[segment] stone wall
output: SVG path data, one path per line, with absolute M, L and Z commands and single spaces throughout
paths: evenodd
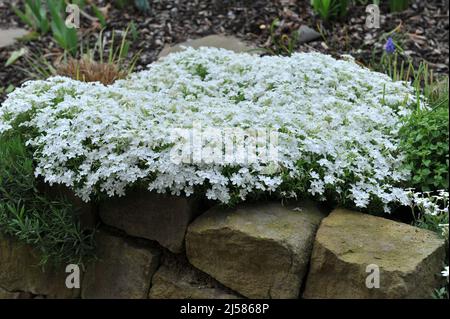
M 283 298 L 430 298 L 433 290 L 439 286 L 441 268 L 445 253 L 444 242 L 434 233 L 389 220 L 341 209 L 330 210 L 308 201 L 285 205 L 273 202 L 249 203 L 232 208 L 209 207 L 196 198 L 186 198 L 136 191 L 122 198 L 111 199 L 96 206 L 81 204 L 85 228 L 97 224 L 96 245 L 96 259 L 88 264 L 81 275 L 81 288 L 69 290 L 65 285 L 66 278 L 65 265 L 43 269 L 37 265 L 39 260 L 37 253 L 30 247 L 8 237 L 0 236 L 0 298 L 125 298 L 182 299 Z M 380 288 L 369 289 L 366 285 L 369 264 L 379 268 Z

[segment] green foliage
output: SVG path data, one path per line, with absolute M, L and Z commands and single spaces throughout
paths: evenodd
M 126 7 L 130 4 L 130 0 L 115 0 L 114 3 L 116 7 L 123 10 Z
M 433 299 L 449 299 L 449 290 L 448 285 L 445 286 L 439 289 L 436 289 L 433 294 Z
M 108 46 L 105 42 L 103 35 L 103 30 L 99 33 L 98 38 L 93 48 L 85 47 L 82 42 L 80 55 L 87 58 L 92 61 L 98 60 L 101 63 L 105 63 L 117 66 L 118 70 L 122 71 L 128 74 L 132 73 L 140 55 L 140 51 L 135 54 L 134 53 L 130 59 L 127 59 L 131 43 L 129 39 L 130 29 L 132 40 L 136 35 L 136 28 L 134 23 L 130 23 L 121 35 L 119 45 L 116 45 L 116 33 L 113 29 L 111 40 Z
M 419 191 L 427 191 L 443 189 L 448 189 L 449 177 L 448 171 L 449 167 L 449 126 L 448 94 L 440 98 L 436 98 L 431 110 L 419 109 L 415 110 L 406 122 L 400 131 L 400 145 L 403 151 L 407 156 L 406 160 L 408 169 L 412 172 L 411 184 L 407 185 L 415 188 Z
M 141 12 L 146 13 L 150 11 L 150 5 L 149 0 L 134 0 L 134 4 L 137 9 Z
M 384 53 L 379 63 L 374 66 L 376 70 L 387 74 L 395 81 L 411 81 L 417 93 L 417 106 L 412 115 L 408 117 L 400 131 L 400 145 L 407 157 L 407 167 L 412 173 L 411 181 L 406 187 L 414 187 L 418 191 L 430 191 L 448 188 L 449 177 L 448 173 L 449 157 L 449 149 L 448 144 L 449 136 L 448 105 L 448 77 L 442 83 L 438 82 L 429 68 L 427 63 L 422 62 L 415 68 L 411 60 L 405 60 L 402 54 L 401 37 L 393 32 L 383 35 L 382 40 L 390 36 L 395 38 L 396 53 L 392 54 Z M 420 94 L 425 97 L 431 108 L 425 109 L 420 102 Z
M 51 76 L 57 75 L 56 69 L 53 65 L 52 62 L 48 61 L 46 57 L 41 52 L 35 53 L 31 52 L 23 57 L 25 63 L 25 67 L 17 66 L 17 68 L 21 70 L 26 76 L 29 79 L 45 79 Z
M 35 247 L 41 254 L 41 264 L 72 263 L 82 264 L 84 260 L 92 254 L 93 248 L 92 233 L 83 232 L 80 227 L 75 210 L 64 197 L 49 199 L 37 190 L 37 182 L 34 176 L 32 155 L 25 146 L 22 140 L 18 135 L 0 137 L 0 231 L 7 235 L 14 236 L 20 240 Z
M 299 34 L 296 30 L 289 35 L 287 34 L 283 34 L 279 35 L 277 32 L 280 23 L 279 19 L 275 19 L 271 24 L 269 29 L 270 35 L 270 47 L 263 49 L 266 52 L 271 55 L 277 55 L 290 56 L 293 54 L 298 42 Z
M 105 17 L 98 7 L 94 4 L 92 4 L 92 9 L 95 15 L 99 21 L 102 28 L 105 28 L 107 25 L 106 19 Z
M 149 0 L 114 0 L 115 4 L 118 8 L 123 10 L 124 9 L 129 6 L 134 5 L 134 7 L 138 10 L 143 13 L 147 13 L 150 12 L 151 8 Z
M 51 16 L 51 26 L 53 37 L 55 40 L 61 47 L 72 55 L 76 54 L 78 46 L 78 39 L 76 29 L 67 27 L 63 18 L 63 14 L 65 11 L 65 5 L 64 1 L 56 0 L 47 0 L 47 4 L 49 8 Z
M 311 2 L 314 12 L 320 16 L 323 20 L 328 21 L 336 18 L 343 17 L 347 14 L 349 4 L 351 0 L 311 0 Z
M 405 35 L 397 33 L 398 27 L 392 31 L 382 35 L 378 41 L 385 44 L 388 38 L 392 38 L 395 48 L 395 52 L 391 54 L 384 51 L 379 60 L 376 60 L 376 52 L 372 50 L 372 58 L 369 66 L 376 71 L 387 74 L 395 81 L 404 81 L 411 82 L 418 96 L 421 94 L 426 97 L 431 104 L 448 103 L 448 76 L 443 86 L 435 76 L 433 72 L 429 67 L 427 62 L 423 61 L 419 63 L 416 67 L 411 58 L 405 56 L 402 46 Z M 416 106 L 420 107 L 420 103 Z
M 34 30 L 34 31 L 38 31 L 42 34 L 46 34 L 49 30 L 49 25 L 47 17 L 47 12 L 43 5 L 42 6 L 41 0 L 25 0 L 25 11 L 20 11 L 17 7 L 13 6 L 12 8 L 15 13 L 20 19 L 24 23 Z
M 443 271 L 441 272 L 443 279 L 443 284 L 440 289 L 435 289 L 432 294 L 433 298 L 438 299 L 448 299 L 449 295 L 448 286 L 448 256 L 449 234 L 449 194 L 447 189 L 446 189 L 435 192 L 427 192 L 423 193 L 417 192 L 410 192 L 410 207 L 414 220 L 413 225 L 417 227 L 429 230 L 435 232 L 445 240 L 446 250 L 445 248 L 446 254 L 443 265 Z
M 400 12 L 405 10 L 408 9 L 409 5 L 409 0 L 389 0 L 389 7 L 391 12 Z
M 68 3 L 75 4 L 82 10 L 86 7 L 87 3 L 86 0 L 75 0 L 70 2 L 63 0 L 47 0 L 46 5 L 40 0 L 26 0 L 24 13 L 15 7 L 12 8 L 18 17 L 26 24 L 36 31 L 38 31 L 42 34 L 45 34 L 51 30 L 53 37 L 58 44 L 61 47 L 73 56 L 76 54 L 78 46 L 78 39 L 76 29 L 67 27 L 65 21 L 66 14 L 65 10 Z M 102 27 L 105 28 L 107 24 L 106 18 L 97 6 L 93 3 L 89 5 Z M 49 11 L 50 17 L 47 16 L 47 10 Z
M 72 4 L 77 5 L 79 8 L 83 10 L 85 8 L 86 4 L 86 0 L 70 0 L 69 2 Z
M 419 215 L 414 224 L 418 227 L 424 229 L 425 229 L 441 234 L 442 232 L 442 227 L 439 225 L 448 224 L 449 222 L 449 215 L 447 214 L 439 214 L 435 215 L 427 214 L 420 214 L 421 213 L 417 214 Z
M 15 88 L 14 85 L 11 84 L 6 87 L 0 86 L 0 95 L 4 94 L 8 94 L 12 92 Z
M 120 34 L 119 43 L 116 38 L 116 33 L 113 29 L 111 40 L 107 42 L 101 30 L 96 38 L 95 44 L 87 37 L 81 40 L 76 56 L 78 58 L 100 63 L 106 63 L 115 66 L 119 72 L 128 75 L 133 72 L 140 55 L 140 51 L 134 54 L 130 54 L 128 59 L 131 43 L 129 38 L 134 39 L 137 37 L 137 31 L 134 23 L 130 23 L 126 30 Z M 22 57 L 25 62 L 26 67 L 17 66 L 20 70 L 26 74 L 28 79 L 45 79 L 51 76 L 61 75 L 60 71 L 62 66 L 66 65 L 71 58 L 65 55 L 60 63 L 55 63 L 49 60 L 40 52 L 36 53 L 31 52 Z

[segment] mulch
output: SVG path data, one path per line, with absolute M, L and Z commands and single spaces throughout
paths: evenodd
M 137 65 L 138 70 L 155 61 L 159 53 L 165 46 L 212 34 L 222 34 L 233 35 L 251 44 L 264 48 L 271 48 L 269 26 L 277 17 L 280 21 L 275 35 L 291 34 L 302 25 L 307 25 L 315 29 L 320 29 L 322 37 L 314 42 L 298 45 L 295 50 L 300 52 L 315 51 L 335 55 L 350 54 L 363 64 L 368 65 L 379 59 L 388 33 L 396 29 L 396 37 L 407 56 L 417 65 L 422 61 L 427 61 L 434 72 L 443 74 L 449 72 L 449 13 L 448 0 L 435 0 L 431 1 L 411 0 L 410 8 L 404 12 L 391 14 L 386 6 L 381 6 L 381 27 L 377 29 L 368 29 L 365 25 L 367 14 L 363 5 L 352 6 L 348 14 L 343 20 L 331 23 L 325 23 L 315 16 L 310 7 L 310 1 L 302 0 L 201 0 L 186 1 L 180 0 L 166 0 L 152 1 L 152 10 L 146 14 L 141 13 L 131 7 L 121 11 L 113 5 L 114 1 L 99 0 L 94 2 L 101 8 L 107 7 L 107 30 L 124 30 L 132 20 L 138 30 L 136 39 L 132 44 L 132 52 L 142 50 Z M 11 46 L 0 49 L 0 87 L 6 87 L 10 84 L 17 86 L 26 79 L 23 72 L 19 71 L 20 62 L 10 67 L 3 67 L 11 52 L 24 46 L 36 54 L 53 55 L 62 52 L 49 35 L 30 41 L 17 43 Z M 23 1 L 13 0 L 6 3 L 0 3 L 0 28 L 15 27 L 24 27 L 10 8 L 10 4 L 17 4 Z M 82 17 L 82 32 L 94 34 L 99 31 L 99 26 Z

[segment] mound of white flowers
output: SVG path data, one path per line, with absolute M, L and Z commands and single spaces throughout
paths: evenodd
M 0 134 L 20 128 L 34 153 L 37 176 L 43 176 L 48 183 L 61 183 L 73 188 L 79 196 L 88 201 L 95 192 L 104 192 L 110 196 L 123 195 L 128 186 L 138 183 L 156 191 L 190 195 L 197 191 L 223 203 L 244 199 L 251 194 L 270 193 L 286 197 L 311 195 L 319 199 L 332 198 L 341 202 L 352 202 L 359 207 L 365 207 L 374 200 L 388 207 L 391 202 L 406 200 L 404 191 L 397 187 L 409 174 L 401 169 L 403 157 L 398 148 L 397 134 L 402 118 L 417 100 L 412 86 L 403 82 L 394 82 L 387 76 L 361 67 L 350 59 L 339 60 L 318 53 L 296 54 L 290 57 L 259 57 L 217 49 L 203 48 L 198 50 L 189 49 L 172 55 L 125 80 L 106 86 L 96 83 L 84 83 L 62 77 L 54 77 L 44 81 L 30 81 L 10 94 L 0 109 Z M 217 128 L 260 128 L 279 132 L 277 169 L 267 169 L 273 164 L 261 161 L 236 164 L 225 162 L 174 163 L 169 156 L 174 142 L 171 131 L 177 128 L 191 128 L 194 121 Z

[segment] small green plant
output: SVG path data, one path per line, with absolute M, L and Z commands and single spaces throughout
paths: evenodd
M 25 74 L 27 79 L 34 79 L 38 80 L 41 79 L 45 79 L 51 76 L 55 76 L 57 74 L 56 69 L 53 65 L 53 62 L 49 61 L 49 58 L 41 52 L 34 53 L 30 51 L 27 55 L 23 56 L 23 66 L 18 66 L 16 67 Z
M 290 35 L 286 34 L 282 34 L 280 35 L 277 33 L 280 22 L 279 19 L 275 19 L 271 24 L 269 29 L 270 35 L 270 47 L 262 49 L 266 52 L 271 55 L 278 55 L 291 56 L 294 52 L 298 41 L 299 35 L 297 31 L 292 32 Z
M 14 85 L 11 84 L 6 87 L 0 86 L 0 95 L 4 94 L 8 94 L 12 92 L 15 88 Z
M 105 17 L 98 7 L 94 4 L 91 5 L 91 6 L 94 13 L 99 22 L 103 29 L 104 28 L 107 26 L 107 22 Z
M 448 171 L 449 167 L 449 113 L 448 92 L 446 96 L 435 97 L 435 102 L 431 105 L 431 109 L 416 108 L 400 130 L 400 144 L 401 148 L 406 155 L 406 166 L 412 173 L 410 186 L 414 187 L 418 190 L 423 191 L 429 191 L 443 189 L 448 189 L 449 177 Z
M 135 6 L 140 12 L 147 13 L 149 12 L 151 8 L 150 5 L 149 0 L 134 0 L 134 4 Z
M 407 169 L 412 172 L 410 185 L 420 191 L 429 191 L 448 188 L 449 177 L 448 172 L 449 163 L 448 132 L 449 128 L 448 115 L 448 77 L 441 82 L 437 81 L 425 62 L 420 63 L 418 67 L 414 67 L 413 61 L 404 59 L 401 46 L 391 36 L 395 36 L 394 31 L 384 36 L 388 38 L 380 62 L 376 65 L 376 69 L 387 74 L 395 81 L 410 81 L 417 92 L 417 103 L 412 115 L 408 117 L 399 133 L 401 141 L 400 145 L 406 156 Z M 421 104 L 420 94 L 425 97 L 430 107 L 426 108 Z
M 439 289 L 435 289 L 434 293 L 433 294 L 433 299 L 449 299 L 449 292 L 448 285 L 444 286 Z
M 404 81 L 411 82 L 418 95 L 423 94 L 432 103 L 436 102 L 436 99 L 441 99 L 447 97 L 449 92 L 441 92 L 442 85 L 437 85 L 437 80 L 433 72 L 429 67 L 427 63 L 423 61 L 416 66 L 414 64 L 411 58 L 406 58 L 401 44 L 402 40 L 402 35 L 396 33 L 398 28 L 381 36 L 381 41 L 386 41 L 385 43 L 383 52 L 379 61 L 377 62 L 375 58 L 375 51 L 372 52 L 372 61 L 371 65 L 374 70 L 387 74 L 395 81 Z
M 419 192 L 413 192 L 412 190 L 408 193 L 410 206 L 414 220 L 414 226 L 436 232 L 441 237 L 445 240 L 446 248 L 446 253 L 445 260 L 443 264 L 443 270 L 441 273 L 443 280 L 442 287 L 433 291 L 431 295 L 436 299 L 449 299 L 448 281 L 449 277 L 448 255 L 449 233 L 449 195 L 448 190 L 441 190 L 434 192 L 427 192 L 423 193 Z
M 89 38 L 81 39 L 76 57 L 69 56 L 65 54 L 50 60 L 49 57 L 40 53 L 29 53 L 20 58 L 24 60 L 25 67 L 18 66 L 19 69 L 26 74 L 28 79 L 45 79 L 51 76 L 62 75 L 86 82 L 99 81 L 105 84 L 110 84 L 119 78 L 123 78 L 132 73 L 140 55 L 140 51 L 134 54 L 129 54 L 131 43 L 128 36 L 134 39 L 136 35 L 136 28 L 134 24 L 130 23 L 126 30 L 120 33 L 120 41 L 116 44 L 116 32 L 113 30 L 111 40 L 107 42 L 101 30 L 94 45 Z
M 31 245 L 39 250 L 41 258 L 40 264 L 76 263 L 81 264 L 93 254 L 93 233 L 81 230 L 76 211 L 72 205 L 63 197 L 49 199 L 38 190 L 37 182 L 34 176 L 34 166 L 31 152 L 26 148 L 18 131 L 13 134 L 3 135 L 0 139 L 0 228 L 2 233 L 14 237 L 23 242 Z
M 149 0 L 115 0 L 114 2 L 117 8 L 122 9 L 122 10 L 129 6 L 133 5 L 136 9 L 143 13 L 147 13 L 150 12 L 151 8 Z
M 115 40 L 115 31 L 112 32 L 111 40 L 108 46 L 105 42 L 103 35 L 103 31 L 99 32 L 98 38 L 93 48 L 88 47 L 85 49 L 82 41 L 80 55 L 79 59 L 69 59 L 61 64 L 57 70 L 57 74 L 68 76 L 77 80 L 88 82 L 98 81 L 106 85 L 111 84 L 116 80 L 127 77 L 133 71 L 139 57 L 140 52 L 136 53 L 128 60 L 130 45 L 128 35 L 131 27 L 131 23 L 121 35 L 120 45 L 116 45 Z
M 65 11 L 65 2 L 58 0 L 47 0 L 48 5 L 51 17 L 51 28 L 53 36 L 55 40 L 64 50 L 72 55 L 76 54 L 78 46 L 78 38 L 76 29 L 67 27 L 63 18 L 63 15 Z
M 409 0 L 389 0 L 389 7 L 391 12 L 400 12 L 405 10 L 408 9 L 409 5 Z
M 49 23 L 47 17 L 47 11 L 40 0 L 25 0 L 25 7 L 24 11 L 19 10 L 17 7 L 13 6 L 12 8 L 15 13 L 20 19 L 24 23 L 29 26 L 32 30 L 40 32 L 42 34 L 46 34 L 49 30 Z
M 350 0 L 311 0 L 311 2 L 314 12 L 320 16 L 323 20 L 328 21 L 332 19 L 344 17 L 347 13 Z

